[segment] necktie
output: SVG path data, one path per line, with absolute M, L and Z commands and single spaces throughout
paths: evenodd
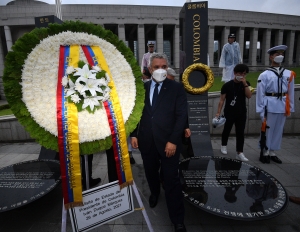
M 157 99 L 158 95 L 158 88 L 159 84 L 157 83 L 156 82 L 155 87 L 152 98 L 152 108 L 153 108 Z

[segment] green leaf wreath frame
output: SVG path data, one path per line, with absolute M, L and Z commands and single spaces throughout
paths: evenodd
M 25 104 L 22 100 L 22 87 L 20 84 L 22 80 L 22 71 L 26 58 L 31 52 L 43 39 L 66 31 L 87 33 L 98 37 L 114 45 L 117 49 L 124 57 L 127 62 L 130 66 L 135 79 L 136 91 L 135 103 L 131 114 L 125 124 L 126 132 L 127 136 L 134 130 L 140 119 L 144 105 L 144 90 L 143 83 L 140 78 L 142 74 L 131 50 L 115 35 L 111 31 L 103 29 L 101 26 L 90 23 L 85 23 L 78 21 L 67 21 L 62 24 L 51 24 L 46 28 L 37 28 L 18 39 L 12 47 L 12 51 L 7 54 L 5 61 L 5 66 L 3 80 L 5 95 L 13 113 L 29 133 L 31 137 L 36 139 L 38 143 L 47 148 L 58 151 L 57 137 L 44 129 L 33 119 Z M 107 138 L 89 142 L 80 143 L 80 154 L 90 154 L 105 150 L 111 147 L 112 143 L 111 136 L 105 137 Z

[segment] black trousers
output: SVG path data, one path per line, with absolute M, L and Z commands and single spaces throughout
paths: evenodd
M 236 151 L 239 152 L 243 152 L 244 140 L 244 133 L 246 122 L 246 115 L 236 115 L 238 116 L 226 117 L 225 115 L 226 119 L 226 120 L 222 134 L 222 146 L 227 146 L 229 135 L 233 126 L 234 125 L 235 125 L 236 141 Z
M 81 170 L 83 183 L 87 182 L 86 181 L 86 176 L 85 161 L 85 157 L 82 155 L 80 155 L 81 161 Z M 88 165 L 88 176 L 90 180 L 92 177 L 92 168 L 93 154 L 89 154 L 91 155 L 87 155 Z
M 158 196 L 160 192 L 160 182 L 161 178 L 159 172 L 160 168 L 161 168 L 165 191 L 165 197 L 170 218 L 173 224 L 182 224 L 184 220 L 184 207 L 182 189 L 179 177 L 179 171 L 178 173 L 179 165 L 179 161 L 180 149 L 177 149 L 175 155 L 169 158 L 164 155 L 160 155 L 152 138 L 152 145 L 150 150 L 146 153 L 141 153 L 146 177 L 152 195 Z
M 114 157 L 113 148 L 111 147 L 110 149 L 106 150 L 107 162 L 108 176 L 109 182 L 113 182 L 117 180 L 118 180 L 117 170 L 116 169 L 116 165 Z

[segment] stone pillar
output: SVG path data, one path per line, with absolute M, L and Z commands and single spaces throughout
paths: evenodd
M 271 44 L 271 29 L 265 29 L 263 32 L 263 37 L 261 45 L 262 55 L 262 64 L 266 66 L 269 66 L 269 53 L 268 55 L 267 50 L 270 48 Z
M 180 27 L 179 25 L 175 25 L 174 28 L 173 34 L 174 32 L 173 41 L 173 49 L 174 65 L 175 69 L 179 69 L 180 63 L 180 33 L 179 29 L 180 31 Z
M 156 52 L 161 53 L 163 53 L 163 26 L 162 24 L 158 24 L 157 26 L 156 35 Z
M 125 25 L 123 24 L 119 24 L 118 27 L 118 35 L 119 39 L 123 41 L 125 43 L 126 40 L 125 35 Z
M 296 53 L 296 65 L 300 65 L 300 32 L 298 32 L 297 41 L 296 42 L 297 46 L 296 44 L 297 47 L 296 50 L 297 48 Z
M 145 35 L 144 24 L 139 24 L 138 27 L 138 59 L 140 66 L 141 64 L 142 58 L 145 53 Z
M 292 65 L 293 63 L 293 55 L 294 47 L 295 35 L 295 31 L 288 31 L 287 38 L 287 44 L 286 44 L 288 47 L 286 52 L 285 53 L 285 62 L 284 60 L 285 65 Z
M 13 44 L 12 41 L 11 32 L 9 26 L 4 26 L 5 38 L 6 38 L 7 48 L 8 51 L 11 51 L 11 48 Z
M 258 65 L 257 64 L 256 58 L 257 56 L 257 49 L 258 33 L 258 28 L 252 28 L 250 32 L 250 39 L 249 56 L 249 65 L 254 66 Z
M 211 67 L 215 66 L 214 65 L 214 33 L 215 29 L 214 26 L 209 26 L 208 37 L 208 47 L 209 61 L 208 59 L 207 64 Z
M 230 32 L 230 27 L 224 27 L 222 31 L 221 45 L 220 48 L 221 48 L 220 52 L 222 51 L 223 47 L 228 41 L 228 36 Z
M 283 30 L 277 30 L 275 36 L 275 45 L 273 46 L 282 45 L 283 41 Z
M 236 40 L 239 44 L 241 53 L 242 61 L 243 59 L 243 55 L 245 42 L 244 39 L 245 29 L 244 27 L 240 27 L 237 32 L 236 36 Z

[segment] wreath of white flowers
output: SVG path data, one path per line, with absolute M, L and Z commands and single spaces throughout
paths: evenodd
M 56 136 L 57 136 L 56 101 L 56 91 L 58 67 L 59 51 L 60 45 L 74 45 L 72 44 L 82 45 L 99 46 L 101 49 L 108 65 L 117 90 L 123 115 L 124 122 L 127 121 L 133 109 L 135 103 L 136 93 L 135 79 L 130 66 L 122 54 L 110 43 L 96 36 L 85 33 L 67 31 L 49 37 L 43 40 L 34 48 L 25 61 L 22 72 L 22 99 L 35 122 L 47 131 Z M 85 110 L 78 113 L 79 139 L 80 143 L 99 140 L 103 139 L 111 135 L 106 113 L 103 106 L 92 114 Z M 80 59 L 86 63 L 88 62 L 81 48 L 80 49 Z M 73 95 L 72 100 L 75 101 L 80 100 Z M 109 95 L 105 91 L 105 100 Z M 68 73 L 73 68 L 69 67 Z M 92 103 L 86 105 L 91 107 Z M 69 85 L 69 94 L 71 93 Z M 66 80 L 62 81 L 66 84 Z

